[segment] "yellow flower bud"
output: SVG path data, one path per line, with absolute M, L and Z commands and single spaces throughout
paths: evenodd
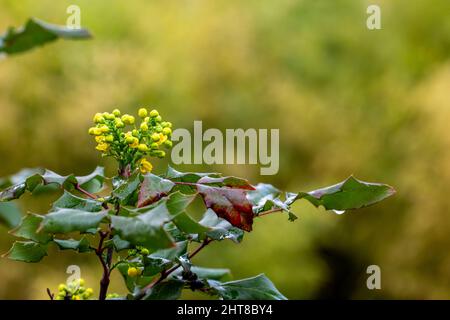
M 167 136 L 162 134 L 160 134 L 160 141 L 159 139 L 158 144 L 162 144 L 163 143 L 167 140 Z
M 105 141 L 108 142 L 113 142 L 114 140 L 114 139 L 113 135 L 109 135 L 105 137 Z
M 115 121 L 115 126 L 118 128 L 123 128 L 125 126 L 123 122 L 120 118 L 116 118 Z
M 97 136 L 96 135 L 95 140 L 98 144 L 99 143 L 105 142 L 105 136 L 101 135 Z
M 166 154 L 164 151 L 160 150 L 158 150 L 157 157 L 160 158 L 164 158 Z
M 134 141 L 134 137 L 130 136 L 127 136 L 126 139 L 126 143 L 128 144 L 132 144 Z
M 152 148 L 150 149 L 158 149 L 159 145 L 157 144 L 159 143 L 153 142 L 150 147 Z
M 133 277 L 135 277 L 139 275 L 140 274 L 140 270 L 134 267 L 129 267 L 127 272 L 128 276 Z
M 150 117 L 154 118 L 155 117 L 159 116 L 159 112 L 156 110 L 154 109 L 150 111 Z
M 172 145 L 172 141 L 168 140 L 167 139 L 164 143 L 164 146 L 168 148 L 171 148 L 173 144 Z
M 134 137 L 138 137 L 139 135 L 139 131 L 135 129 L 132 130 L 132 134 Z
M 97 150 L 104 152 L 108 150 L 109 146 L 109 144 L 105 143 L 99 143 L 96 147 Z
M 114 109 L 112 112 L 112 114 L 116 117 L 120 117 L 121 113 L 119 109 Z
M 105 119 L 110 120 L 111 120 L 115 119 L 115 115 L 111 113 L 105 112 L 103 115 Z
M 154 142 L 155 140 L 155 142 L 160 140 L 160 134 L 156 133 L 153 133 L 151 137 Z
M 148 249 L 144 248 L 141 250 L 141 254 L 144 255 L 149 255 L 149 253 L 150 253 Z
M 148 123 L 150 120 L 150 118 L 149 117 L 145 117 L 144 120 L 144 122 Z
M 121 117 L 123 118 L 121 118 L 124 123 L 128 125 L 133 125 L 135 121 L 135 118 L 133 116 L 126 114 Z
M 102 130 L 101 132 L 100 128 L 96 128 L 96 127 L 94 128 L 90 128 L 89 130 L 89 134 L 93 135 L 98 136 L 102 134 Z
M 156 118 L 155 116 L 155 121 L 157 122 L 161 122 L 162 121 L 162 117 L 161 116 L 157 116 Z
M 103 133 L 108 133 L 110 130 L 108 126 L 104 125 L 103 125 L 99 127 L 100 131 Z
M 148 131 L 148 127 L 147 123 L 143 122 L 142 124 L 141 122 L 140 129 L 144 132 Z
M 93 289 L 91 288 L 87 288 L 84 294 L 85 298 L 88 298 L 92 296 L 93 294 Z
M 63 292 L 65 292 L 66 288 L 67 289 L 66 285 L 61 283 L 60 285 L 59 283 L 58 290 L 58 291 Z
M 171 128 L 167 127 L 163 128 L 162 132 L 166 135 L 171 135 L 172 131 Z
M 93 119 L 94 123 L 102 123 L 104 122 L 104 118 L 102 114 L 101 113 L 97 113 L 95 114 Z
M 139 168 L 142 174 L 144 174 L 152 171 L 152 164 L 144 158 L 139 162 Z
M 148 146 L 146 144 L 142 144 L 142 143 L 138 145 L 138 150 L 142 152 L 145 152 L 149 150 Z
M 72 298 L 72 300 L 80 300 L 81 299 L 79 295 L 73 295 Z
M 84 286 L 85 284 L 85 280 L 81 278 L 79 280 L 79 284 L 80 286 Z
M 139 139 L 135 138 L 132 139 L 134 139 L 132 143 L 128 145 L 132 148 L 137 148 L 139 145 Z
M 121 117 L 121 120 L 126 124 L 128 124 L 128 120 L 130 116 L 131 115 L 125 114 Z
M 144 118 L 146 117 L 148 113 L 147 109 L 143 108 L 141 108 L 138 110 L 138 114 L 140 118 Z

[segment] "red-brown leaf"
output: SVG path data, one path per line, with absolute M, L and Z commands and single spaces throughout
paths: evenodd
M 246 199 L 246 194 L 249 190 L 239 189 L 212 187 L 201 185 L 197 185 L 197 189 L 202 196 L 207 207 L 212 209 L 218 216 L 226 220 L 236 227 L 249 232 L 252 230 L 253 218 L 254 216 L 251 203 Z

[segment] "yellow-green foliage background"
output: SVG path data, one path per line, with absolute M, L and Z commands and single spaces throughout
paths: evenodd
M 352 174 L 364 180 L 385 182 L 397 187 L 397 196 L 376 206 L 339 216 L 316 209 L 303 201 L 294 207 L 301 218 L 294 223 L 288 222 L 285 215 L 273 215 L 256 221 L 254 229 L 240 245 L 224 242 L 214 244 L 195 259 L 196 263 L 211 267 L 230 267 L 236 279 L 265 272 L 288 298 L 448 298 L 450 294 L 450 137 L 448 130 L 450 115 L 450 4 L 448 0 L 320 1 L 270 0 L 98 1 L 0 0 L 0 29 L 23 24 L 30 15 L 55 23 L 65 24 L 67 5 L 78 4 L 81 8 L 81 22 L 96 36 L 90 41 L 62 41 L 0 61 L 0 175 L 12 174 L 23 167 L 43 166 L 62 174 L 87 174 L 99 163 L 106 164 L 110 173 L 114 171 L 113 163 L 101 160 L 87 131 L 93 113 L 118 107 L 128 113 L 143 105 L 155 106 L 178 127 L 191 128 L 194 120 L 203 120 L 204 127 L 231 128 L 280 128 L 281 167 L 278 175 L 261 177 L 257 166 L 184 166 L 189 170 L 220 170 L 226 173 L 248 177 L 252 182 L 265 181 L 291 191 L 307 190 L 337 182 Z M 65 268 L 71 264 L 80 264 L 83 276 L 97 292 L 101 269 L 95 257 L 54 250 L 40 264 L 28 264 L 0 259 L 0 298 L 46 298 L 45 287 L 54 288 L 66 279 Z M 376 2 L 382 7 L 382 30 L 370 31 L 366 28 L 366 7 Z M 19 203 L 23 210 L 44 213 L 57 195 L 32 199 L 28 196 Z M 380 265 L 382 273 L 382 290 L 369 291 L 366 287 L 366 267 L 372 264 Z M 0 250 L 6 253 L 14 238 L 1 226 Z M 125 293 L 120 277 L 115 276 L 111 292 Z M 162 172 L 167 161 L 158 162 L 156 172 Z

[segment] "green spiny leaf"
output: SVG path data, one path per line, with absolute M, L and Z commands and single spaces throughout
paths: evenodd
M 44 220 L 42 223 L 43 230 L 50 233 L 65 233 L 77 231 L 81 232 L 85 232 L 93 228 L 97 228 L 100 223 L 106 216 L 108 212 L 100 212 L 96 213 L 90 212 L 74 209 L 57 209 L 57 210 L 48 214 L 44 216 Z
M 52 240 L 52 235 L 47 233 L 42 230 L 38 230 L 44 218 L 44 217 L 39 215 L 33 214 L 27 214 L 22 220 L 19 226 L 15 229 L 11 231 L 11 234 L 15 235 L 16 237 L 20 237 L 40 243 L 45 244 Z
M 47 245 L 34 242 L 33 241 L 23 242 L 15 241 L 11 249 L 5 254 L 3 256 L 13 260 L 25 262 L 32 262 L 30 263 L 39 262 L 45 256 L 47 255 Z
M 225 300 L 288 300 L 276 288 L 272 282 L 263 274 L 250 278 L 239 280 L 222 283 L 218 281 L 208 280 L 208 283 L 215 293 Z
M 66 27 L 50 24 L 32 17 L 27 22 L 25 26 L 20 28 L 10 28 L 4 35 L 0 37 L 0 51 L 9 54 L 14 54 L 26 51 L 38 46 L 54 41 L 59 38 L 68 39 L 86 39 L 91 37 L 90 33 L 85 29 L 70 29 Z

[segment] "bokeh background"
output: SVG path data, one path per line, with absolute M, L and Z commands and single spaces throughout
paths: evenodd
M 0 61 L 0 176 L 10 175 L 25 167 L 45 167 L 62 174 L 87 174 L 98 164 L 106 165 L 110 173 L 115 172 L 114 164 L 100 157 L 87 133 L 93 113 L 117 108 L 132 113 L 141 105 L 155 106 L 177 127 L 192 128 L 193 120 L 202 120 L 204 127 L 224 128 L 280 128 L 280 172 L 274 176 L 259 176 L 259 166 L 183 166 L 183 170 L 215 170 L 273 184 L 284 190 L 296 191 L 313 189 L 341 181 L 352 173 L 363 180 L 384 182 L 395 186 L 398 192 L 394 197 L 376 206 L 338 216 L 300 202 L 294 208 L 301 218 L 291 224 L 284 215 L 272 215 L 257 221 L 254 229 L 240 245 L 224 242 L 214 244 L 195 259 L 196 263 L 210 267 L 230 267 L 236 279 L 264 272 L 288 298 L 446 299 L 450 297 L 450 136 L 448 130 L 450 111 L 450 4 L 448 0 L 353 1 L 236 0 L 132 1 L 0 0 L 0 29 L 22 25 L 30 15 L 54 23 L 65 24 L 67 7 L 72 4 L 80 5 L 82 26 L 89 28 L 94 35 L 91 41 L 61 41 Z M 68 276 L 65 271 L 69 264 L 79 264 L 83 276 L 97 293 L 101 269 L 95 256 L 53 251 L 40 264 L 28 264 L 0 259 L 0 299 L 46 299 L 45 287 L 54 288 Z M 27 196 L 18 203 L 24 211 L 44 213 L 58 194 L 32 198 Z M 366 6 L 376 3 L 382 8 L 382 30 L 371 31 L 366 28 Z M 366 268 L 373 263 L 381 267 L 382 290 L 368 290 Z M 14 238 L 0 225 L 0 252 L 7 252 Z M 110 292 L 126 293 L 121 280 L 116 274 Z M 168 161 L 160 161 L 155 172 L 163 172 Z

